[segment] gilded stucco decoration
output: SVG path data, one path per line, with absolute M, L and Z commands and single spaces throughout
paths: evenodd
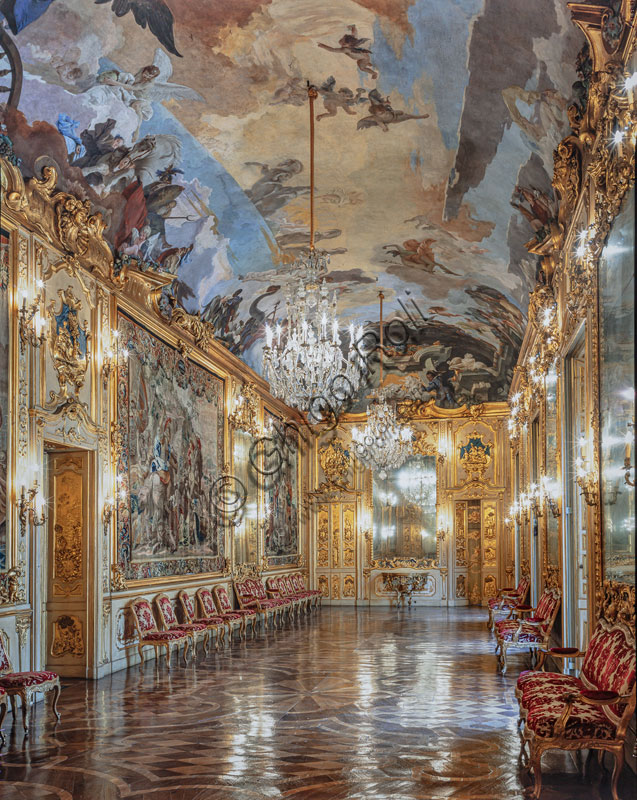
M 457 567 L 467 567 L 467 562 L 466 516 L 466 503 L 462 501 L 455 502 L 455 561 Z
M 484 442 L 481 435 L 473 434 L 465 444 L 460 446 L 459 451 L 459 462 L 467 474 L 467 482 L 478 481 L 483 482 L 485 479 L 485 474 L 491 463 L 492 459 L 493 444 L 489 442 Z
M 355 521 L 355 506 L 352 504 L 343 505 L 343 567 L 351 567 L 355 566 L 356 560 L 356 544 Z
M 254 381 L 246 381 L 238 391 L 235 387 L 234 406 L 228 417 L 229 424 L 236 429 L 245 431 L 255 437 L 259 435 L 259 427 L 258 422 L 260 403 L 259 397 L 256 391 L 256 387 Z
M 47 309 L 51 322 L 51 337 L 50 346 L 54 367 L 57 373 L 61 396 L 66 397 L 70 391 L 77 394 L 84 383 L 90 357 L 89 344 L 88 320 L 80 321 L 80 313 L 83 304 L 74 294 L 72 287 L 58 291 L 60 305 L 56 311 L 53 301 Z
M 320 567 L 329 567 L 329 511 L 327 505 L 319 505 L 317 515 L 318 525 L 317 548 L 317 565 Z
M 83 635 L 82 624 L 78 617 L 73 615 L 62 615 L 55 620 L 53 624 L 54 628 L 51 649 L 51 655 L 56 658 L 68 655 L 79 657 L 83 656 L 85 649 Z
M 343 598 L 355 598 L 355 579 L 353 575 L 345 575 L 343 578 Z
M 466 598 L 466 576 L 461 574 L 456 577 L 456 587 L 455 594 L 456 598 L 461 599 Z
M 327 480 L 328 487 L 346 488 L 348 482 L 347 477 L 352 461 L 350 451 L 344 448 L 342 442 L 338 439 L 332 439 L 331 441 L 319 448 L 319 462 Z
M 21 584 L 21 579 L 25 574 L 21 566 L 15 566 L 4 572 L 0 573 L 0 604 L 12 604 L 25 602 L 25 591 Z

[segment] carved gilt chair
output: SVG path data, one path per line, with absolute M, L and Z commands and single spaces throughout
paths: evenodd
M 519 604 L 512 611 L 519 619 L 510 619 L 495 621 L 495 630 L 497 639 L 496 654 L 499 650 L 498 662 L 502 674 L 506 674 L 507 664 L 507 651 L 511 649 L 518 650 L 527 648 L 532 652 L 549 647 L 549 640 L 561 601 L 561 590 L 557 588 L 545 588 L 536 608 Z M 533 614 L 523 619 L 525 613 Z
M 256 624 L 257 614 L 256 610 L 247 608 L 243 609 L 233 609 L 227 590 L 223 585 L 215 585 L 212 590 L 216 611 L 221 615 L 230 613 L 242 615 L 244 622 L 243 629 L 244 637 L 248 623 L 251 625 L 253 638 L 256 632 Z
M 524 604 L 527 598 L 530 586 L 530 576 L 522 576 L 517 587 L 508 587 L 500 589 L 496 597 L 489 598 L 488 603 L 488 616 L 487 629 L 493 630 L 496 615 L 506 614 L 508 618 L 511 618 L 513 609 L 518 605 Z
M 322 595 L 319 590 L 309 589 L 306 586 L 304 576 L 300 573 L 292 573 L 290 577 L 295 588 L 299 591 L 307 592 L 310 596 L 312 600 L 312 605 L 316 608 L 321 606 L 322 600 Z
M 204 652 L 207 655 L 209 651 L 208 645 L 209 637 L 209 631 L 206 623 L 197 621 L 187 621 L 183 623 L 179 622 L 176 616 L 169 597 L 164 593 L 160 593 L 155 598 L 155 602 L 164 630 L 170 631 L 175 630 L 179 630 L 183 631 L 190 637 L 193 656 L 196 652 L 196 648 L 197 642 L 201 640 Z
M 138 650 L 142 664 L 144 663 L 143 646 L 150 646 L 154 647 L 158 659 L 158 650 L 165 649 L 166 665 L 169 670 L 172 647 L 176 645 L 178 651 L 180 643 L 184 645 L 183 654 L 184 663 L 186 664 L 189 646 L 191 640 L 186 631 L 179 629 L 159 631 L 154 618 L 150 602 L 143 597 L 137 597 L 132 601 L 131 606 L 134 621 L 139 635 Z
M 257 589 L 255 585 L 258 582 L 249 578 L 241 580 L 235 580 L 233 583 L 236 595 L 241 609 L 248 609 L 256 612 L 259 618 L 263 620 L 265 627 L 267 627 L 268 619 L 270 619 L 273 627 L 276 627 L 276 620 L 277 614 L 281 615 L 281 601 L 273 599 L 263 599 L 259 600 L 256 593 Z
M 308 591 L 304 589 L 299 589 L 294 583 L 292 575 L 289 574 L 282 577 L 281 580 L 284 584 L 286 588 L 286 596 L 297 598 L 300 602 L 300 607 L 309 612 L 312 599 L 312 594 Z
M 8 640 L 5 632 L 0 629 L 0 689 L 4 691 L 11 701 L 14 723 L 16 718 L 16 698 L 20 697 L 22 704 L 22 719 L 25 736 L 28 736 L 28 729 L 27 716 L 32 693 L 53 691 L 52 710 L 59 721 L 60 715 L 57 709 L 57 704 L 61 689 L 59 676 L 55 672 L 49 671 L 33 671 L 13 672 L 8 653 Z M 3 718 L 4 713 L 0 717 L 0 726 Z M 5 698 L 5 713 L 6 711 L 6 696 Z
M 268 598 L 266 587 L 262 579 L 258 578 L 247 579 L 251 582 L 253 595 L 263 607 L 263 603 L 274 603 L 279 615 L 279 623 L 282 622 L 283 613 L 287 612 L 289 614 L 292 610 L 293 605 L 291 601 L 283 597 L 276 598 L 272 597 Z
M 200 617 L 196 613 L 196 609 L 195 602 L 186 590 L 181 590 L 178 595 L 184 617 L 189 623 L 196 623 L 205 624 L 210 635 L 215 636 L 215 649 L 219 650 L 219 644 L 225 647 L 225 640 L 226 626 L 223 619 L 217 615 Z
M 544 752 L 551 749 L 574 750 L 589 749 L 589 756 L 597 749 L 601 765 L 604 751 L 613 753 L 615 760 L 611 782 L 612 800 L 618 800 L 617 784 L 624 760 L 624 750 L 627 728 L 636 706 L 635 681 L 636 666 L 634 630 L 619 621 L 611 622 L 601 618 L 586 651 L 582 652 L 575 648 L 554 648 L 542 650 L 536 669 L 522 672 L 516 683 L 516 694 L 520 710 L 520 724 L 524 723 L 522 746 L 522 758 L 528 746 L 528 768 L 533 771 L 534 781 L 532 799 L 539 800 L 542 785 L 541 758 Z M 547 654 L 557 658 L 584 658 L 579 677 L 541 671 Z
M 229 638 L 229 642 L 232 643 L 232 635 L 234 630 L 238 628 L 240 637 L 243 638 L 246 625 L 245 620 L 245 616 L 232 610 L 220 613 L 215 604 L 214 598 L 210 590 L 206 588 L 198 588 L 196 594 L 203 617 L 210 617 L 215 616 L 221 619 L 227 627 Z
M 275 599 L 282 599 L 291 604 L 291 609 L 295 616 L 298 616 L 298 612 L 302 602 L 302 598 L 295 593 L 291 591 L 287 585 L 283 576 L 269 576 L 266 581 L 266 589 L 269 597 Z

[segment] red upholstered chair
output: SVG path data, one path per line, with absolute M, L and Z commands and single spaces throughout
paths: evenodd
M 251 625 L 253 637 L 255 634 L 257 614 L 256 610 L 246 608 L 244 609 L 233 609 L 227 592 L 225 587 L 221 585 L 217 585 L 213 587 L 212 592 L 216 609 L 220 615 L 231 613 L 241 615 L 244 621 L 243 628 L 244 637 L 248 622 Z
M 0 742 L 3 746 L 5 742 L 4 734 L 2 731 L 2 725 L 7 711 L 8 703 L 8 695 L 4 689 L 0 689 Z
M 245 631 L 245 620 L 242 614 L 233 612 L 232 610 L 224 613 L 219 613 L 215 604 L 213 596 L 210 590 L 206 588 L 199 588 L 196 593 L 202 615 L 206 617 L 215 616 L 222 619 L 223 623 L 227 626 L 229 635 L 229 642 L 232 643 L 232 633 L 234 629 L 238 629 L 242 639 Z
M 530 587 L 530 576 L 522 576 L 518 584 L 517 588 L 508 587 L 500 589 L 496 597 L 489 598 L 488 603 L 488 617 L 487 628 L 493 631 L 495 616 L 504 614 L 511 619 L 513 610 L 517 606 L 525 603 Z
M 618 800 L 617 783 L 624 759 L 624 745 L 628 724 L 635 710 L 636 702 L 635 685 L 636 665 L 634 632 L 620 621 L 614 623 L 601 619 L 584 654 L 575 648 L 555 648 L 543 650 L 537 669 L 522 672 L 517 681 L 515 693 L 520 706 L 520 721 L 524 722 L 523 749 L 529 747 L 529 767 L 534 772 L 534 787 L 532 797 L 537 800 L 541 791 L 541 756 L 547 749 L 581 750 L 613 752 L 615 759 L 611 785 L 613 800 Z M 557 658 L 584 658 L 579 677 L 539 671 L 547 654 Z
M 204 624 L 209 632 L 215 636 L 215 647 L 218 651 L 220 641 L 222 646 L 225 644 L 225 639 L 226 625 L 223 619 L 219 616 L 215 614 L 211 616 L 198 616 L 196 613 L 195 602 L 186 590 L 181 590 L 178 595 L 184 617 L 187 622 L 194 623 Z
M 268 598 L 267 590 L 262 579 L 258 578 L 253 578 L 251 579 L 253 590 L 253 594 L 262 606 L 264 602 L 275 603 L 275 606 L 279 615 L 279 623 L 281 623 L 283 613 L 287 612 L 289 613 L 292 609 L 292 602 L 289 600 L 281 597 L 277 598 Z
M 57 703 L 61 689 L 59 677 L 56 673 L 49 671 L 35 671 L 13 672 L 8 653 L 8 643 L 5 632 L 0 630 L 0 689 L 6 694 L 5 698 L 4 711 L 0 717 L 0 725 L 6 711 L 6 695 L 11 700 L 14 722 L 16 718 L 16 698 L 20 697 L 22 704 L 22 718 L 25 735 L 28 735 L 27 715 L 31 697 L 34 692 L 46 692 L 53 690 L 52 709 L 58 720 L 60 715 L 57 709 Z
M 548 647 L 551 633 L 559 607 L 561 599 L 561 590 L 556 588 L 546 588 L 543 593 L 535 609 L 520 604 L 512 611 L 519 617 L 527 611 L 533 615 L 522 619 L 500 620 L 495 622 L 495 629 L 497 640 L 496 652 L 500 651 L 498 662 L 503 675 L 507 670 L 507 649 L 528 649 L 532 651 Z
M 286 584 L 284 576 L 271 576 L 266 579 L 266 588 L 268 597 L 275 599 L 282 599 L 291 604 L 291 610 L 297 615 L 303 599 L 299 596 Z
M 322 596 L 320 590 L 313 590 L 306 587 L 304 578 L 301 573 L 292 573 L 290 577 L 294 586 L 297 591 L 302 591 L 306 592 L 311 596 L 312 604 L 315 608 L 321 606 Z
M 180 644 L 184 644 L 183 655 L 184 663 L 187 663 L 187 654 L 191 639 L 185 630 L 178 629 L 159 631 L 157 627 L 149 601 L 142 597 L 137 597 L 132 601 L 131 606 L 134 621 L 139 635 L 138 650 L 142 664 L 144 663 L 143 646 L 152 646 L 157 653 L 157 649 L 165 648 L 166 664 L 169 670 L 172 646 L 176 645 L 178 650 Z
M 195 655 L 197 642 L 201 640 L 205 655 L 208 654 L 208 647 L 209 633 L 207 624 L 203 622 L 198 622 L 186 621 L 180 624 L 176 616 L 169 597 L 165 593 L 160 593 L 155 598 L 155 602 L 164 630 L 168 631 L 177 630 L 184 631 L 189 637 L 191 641 L 192 651 Z
M 257 596 L 258 588 L 257 583 L 262 586 L 261 581 L 256 581 L 247 577 L 246 579 L 233 581 L 235 591 L 239 604 L 241 608 L 255 611 L 260 619 L 262 619 L 267 628 L 268 617 L 276 626 L 276 615 L 281 613 L 281 601 L 273 598 L 260 600 Z

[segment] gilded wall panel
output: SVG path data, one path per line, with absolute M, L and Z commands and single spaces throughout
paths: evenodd
M 330 532 L 329 523 L 329 506 L 325 504 L 318 505 L 318 511 L 317 515 L 318 519 L 317 548 L 317 565 L 320 567 L 329 567 Z
M 352 575 L 345 575 L 343 578 L 343 598 L 355 598 L 355 577 Z
M 83 530 L 85 515 L 84 507 L 83 476 L 84 461 L 80 457 L 62 456 L 57 461 L 57 467 L 52 477 L 52 489 L 54 501 L 52 533 L 53 537 L 52 579 L 53 593 L 57 597 L 72 596 L 81 596 L 84 591 L 83 581 L 84 575 Z
M 326 574 L 322 574 L 318 576 L 318 588 L 323 598 L 329 598 L 330 595 L 329 590 L 329 578 Z
M 466 501 L 459 501 L 455 503 L 455 562 L 457 567 L 467 567 L 467 551 L 466 528 Z
M 332 555 L 331 560 L 331 564 L 332 568 L 338 568 L 340 564 L 341 534 L 340 519 L 340 505 L 333 505 L 331 508 L 331 551 Z
M 343 567 L 351 567 L 355 566 L 356 560 L 356 552 L 355 554 L 356 540 L 355 529 L 356 519 L 355 506 L 352 504 L 343 504 Z

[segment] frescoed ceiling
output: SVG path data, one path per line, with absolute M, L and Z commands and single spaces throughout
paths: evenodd
M 384 290 L 386 316 L 402 319 L 408 326 L 411 342 L 385 363 L 391 375 L 424 377 L 428 369 L 450 377 L 455 402 L 505 399 L 523 333 L 528 293 L 535 283 L 537 263 L 523 245 L 535 237 L 541 239 L 554 212 L 550 180 L 555 146 L 568 131 L 567 106 L 580 100 L 586 83 L 574 68 L 583 40 L 571 22 L 564 0 L 219 0 L 0 0 L 5 35 L 17 45 L 23 76 L 19 99 L 3 109 L 3 123 L 26 174 L 36 174 L 44 163 L 55 163 L 67 188 L 89 199 L 105 214 L 109 241 L 120 255 L 142 259 L 175 275 L 175 292 L 181 304 L 214 324 L 217 337 L 258 370 L 266 321 L 282 320 L 284 286 L 296 278 L 291 263 L 307 243 L 309 226 L 308 111 L 306 80 L 317 86 L 316 124 L 317 244 L 332 256 L 327 280 L 336 291 L 342 321 L 378 327 L 378 291 Z

